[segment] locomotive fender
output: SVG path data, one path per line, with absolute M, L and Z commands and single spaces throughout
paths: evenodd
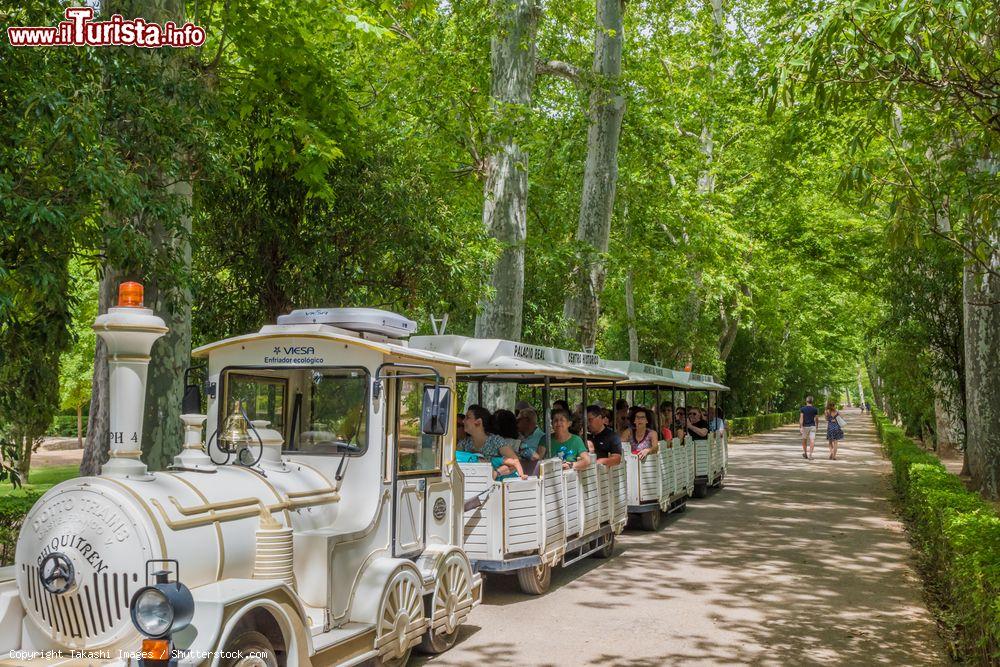
M 351 621 L 372 624 L 376 623 L 380 606 L 390 579 L 398 572 L 404 570 L 412 572 L 422 583 L 422 578 L 420 572 L 412 562 L 404 559 L 392 558 L 377 558 L 370 562 L 361 576 L 355 591 L 350 615 Z
M 195 601 L 196 614 L 190 627 L 177 636 L 178 644 L 187 645 L 193 656 L 213 656 L 210 664 L 218 664 L 219 652 L 223 649 L 237 627 L 253 610 L 264 610 L 274 618 L 280 630 L 286 651 L 287 665 L 308 664 L 308 658 L 312 651 L 311 638 L 306 630 L 307 618 L 304 610 L 297 598 L 286 585 L 273 581 L 242 579 L 232 579 L 208 585 L 192 591 Z M 191 664 L 198 664 L 204 661 L 196 660 Z

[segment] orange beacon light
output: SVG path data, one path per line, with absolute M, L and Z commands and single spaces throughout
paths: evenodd
M 135 307 L 139 308 L 143 307 L 144 289 L 140 283 L 131 281 L 121 283 L 119 287 L 118 307 Z

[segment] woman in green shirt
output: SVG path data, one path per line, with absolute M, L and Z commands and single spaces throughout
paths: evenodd
M 585 445 L 580 437 L 570 432 L 571 416 L 567 410 L 557 409 L 552 412 L 550 417 L 553 430 L 551 437 L 552 456 L 561 458 L 563 462 L 563 468 L 581 470 L 587 467 L 591 461 Z

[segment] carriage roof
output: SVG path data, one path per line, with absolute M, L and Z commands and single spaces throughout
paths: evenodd
M 528 380 L 543 377 L 566 379 L 578 379 L 609 382 L 625 381 L 628 376 L 623 372 L 602 366 L 599 355 L 540 346 L 500 339 L 483 339 L 454 335 L 438 335 L 434 336 L 417 336 L 410 339 L 411 348 L 419 348 L 461 358 L 468 362 L 469 367 L 457 369 L 460 375 L 501 380 Z
M 712 390 L 727 391 L 728 387 L 714 382 L 713 377 L 669 369 L 645 363 L 621 360 L 605 360 L 601 362 L 605 367 L 627 373 L 628 379 L 618 383 L 624 386 L 643 387 L 664 386 L 681 389 L 692 390 Z
M 417 361 L 447 364 L 462 367 L 469 366 L 467 361 L 459 357 L 431 350 L 412 347 L 401 341 L 396 342 L 383 337 L 368 337 L 333 326 L 321 324 L 294 324 L 292 325 L 265 325 L 259 332 L 234 337 L 207 344 L 196 348 L 192 353 L 192 357 L 206 357 L 211 353 L 230 346 L 270 339 L 282 338 L 311 339 L 333 343 L 339 343 L 380 352 L 387 355 L 395 356 Z

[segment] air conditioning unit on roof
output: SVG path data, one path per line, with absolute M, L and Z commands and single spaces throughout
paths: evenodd
M 369 308 L 327 308 L 323 309 L 307 309 L 295 310 L 286 315 L 278 316 L 277 325 L 310 324 L 322 324 L 334 326 L 351 331 L 373 333 L 393 338 L 406 338 L 416 331 L 417 323 L 401 315 L 384 310 Z

